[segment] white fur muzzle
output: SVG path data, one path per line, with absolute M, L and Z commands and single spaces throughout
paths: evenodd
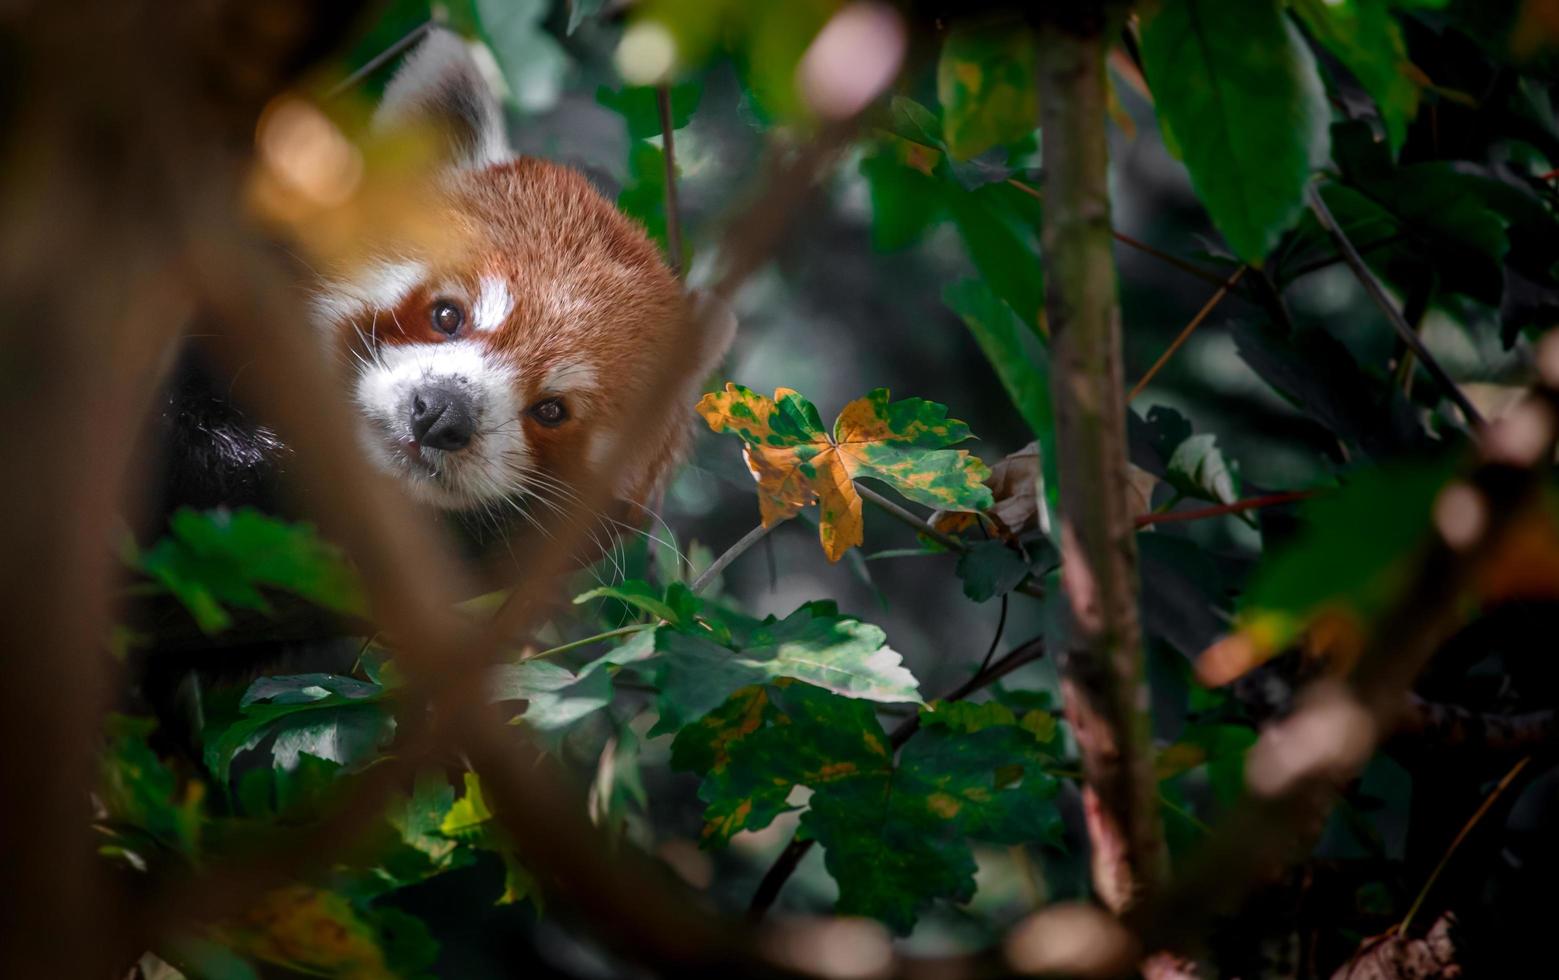
M 516 378 L 512 369 L 499 358 L 487 355 L 480 344 L 468 340 L 433 344 L 416 344 L 381 347 L 370 362 L 360 365 L 355 396 L 366 423 L 363 433 L 366 452 L 383 469 L 401 478 L 416 498 L 447 509 L 467 509 L 509 498 L 522 487 L 531 462 L 515 392 Z M 470 397 L 475 416 L 475 435 L 462 450 L 445 451 L 417 445 L 411 426 L 412 406 L 419 388 L 439 383 L 456 385 Z

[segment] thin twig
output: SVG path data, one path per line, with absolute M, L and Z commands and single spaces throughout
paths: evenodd
M 1306 275 L 1335 265 L 1346 260 L 1340 253 L 1317 259 L 1300 266 L 1285 276 L 1285 285 L 1289 285 Z M 1366 255 L 1382 247 L 1402 240 L 1406 237 L 1403 233 L 1397 232 L 1355 247 L 1361 255 Z
M 1527 755 L 1518 761 L 1503 777 L 1460 830 L 1421 888 L 1397 929 L 1397 935 L 1405 935 L 1415 917 L 1451 858 L 1465 839 L 1482 819 L 1513 781 L 1532 760 L 1533 756 Z
M 422 36 L 435 26 L 436 22 L 430 19 L 413 29 L 328 90 L 325 97 L 329 101 L 338 98 L 358 85 L 383 66 L 416 44 Z
M 961 540 L 937 529 L 902 506 L 857 482 L 856 488 L 861 497 L 881 510 L 951 551 L 961 555 L 968 550 L 968 545 Z M 1023 582 L 1014 590 L 1041 599 L 1046 597 L 1043 587 L 1031 577 Z
M 1461 411 L 1470 424 L 1481 427 L 1485 420 L 1434 357 L 1422 340 L 1394 305 L 1326 205 L 1317 184 L 1310 184 L 1308 194 L 1311 208 L 1318 220 L 1331 237 L 1347 263 L 1371 299 L 1387 318 L 1404 343 L 1422 362 L 1425 369 Z
M 1248 268 L 1242 265 L 1227 279 L 1218 288 L 1153 364 L 1136 383 L 1127 395 L 1127 402 L 1134 400 L 1174 354 L 1187 340 L 1238 283 Z
M 1241 512 L 1303 500 L 1315 495 L 1313 491 L 1294 491 L 1265 495 L 1194 510 L 1143 514 L 1134 519 L 1138 528 L 1157 524 L 1192 521 Z
M 780 891 L 815 843 L 815 839 L 802 839 L 798 837 L 792 839 L 770 867 L 759 884 L 749 905 L 748 919 L 755 922 L 762 919 L 777 898 Z M 1044 653 L 1043 638 L 1035 638 L 1019 646 L 939 699 L 944 702 L 960 701 L 992 684 L 1021 667 L 1041 658 Z M 919 712 L 899 723 L 889 735 L 889 743 L 895 750 L 901 747 L 920 729 Z
M 1188 274 L 1214 285 L 1219 285 L 1226 280 L 1216 273 L 1202 268 L 1172 254 L 1159 249 L 1117 230 L 1112 229 L 1112 237 L 1119 242 L 1160 260 Z
M 669 84 L 661 83 L 655 90 L 662 132 L 665 173 L 665 198 L 668 262 L 673 272 L 681 279 L 683 273 L 682 263 L 683 258 L 677 186 L 674 141 L 674 129 Z
M 1112 237 L 1123 244 L 1168 264 L 1183 272 L 1216 286 L 1222 285 L 1226 280 L 1217 274 L 1139 240 L 1123 232 L 1112 229 Z M 1043 200 L 1040 190 L 1014 178 L 1008 178 L 1006 183 L 1024 193 L 1037 199 Z
M 760 524 L 752 529 L 712 562 L 710 566 L 697 576 L 690 586 L 692 592 L 699 593 L 706 587 L 727 567 L 738 557 L 768 535 L 774 525 Z
M 939 530 L 904 507 L 863 485 L 857 482 L 856 489 L 863 499 L 949 550 L 961 554 L 968 550 L 967 544 L 960 539 Z

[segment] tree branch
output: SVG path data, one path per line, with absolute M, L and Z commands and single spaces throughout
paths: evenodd
M 1071 638 L 1063 668 L 1063 693 L 1085 771 L 1084 804 L 1092 847 L 1094 889 L 1106 906 L 1118 913 L 1129 910 L 1160 888 L 1168 867 L 1154 772 L 1140 634 L 1135 529 L 1130 506 L 1121 331 L 1111 239 L 1108 179 L 1106 49 L 1115 5 L 1089 4 L 1055 17 L 1069 21 L 1041 27 L 1039 78 L 1046 180 L 1043 249 L 1048 265 L 1046 280 L 1060 479 L 1062 572 L 1071 608 Z
M 1407 348 L 1419 358 L 1426 370 L 1450 400 L 1456 404 L 1470 424 L 1481 427 L 1484 423 L 1483 417 L 1434 357 L 1417 333 L 1385 294 L 1384 290 L 1329 210 L 1316 183 L 1308 187 L 1310 207 L 1322 226 L 1326 230 L 1369 297 L 1387 318 Z
M 1467 749 L 1499 753 L 1535 750 L 1559 739 L 1559 709 L 1547 709 L 1516 714 L 1480 713 L 1459 705 L 1426 701 L 1416 695 L 1410 695 L 1407 710 L 1400 719 L 1395 735 L 1399 737 L 1420 740 L 1436 748 Z

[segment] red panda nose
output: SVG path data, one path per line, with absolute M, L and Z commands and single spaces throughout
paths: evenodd
M 430 383 L 414 391 L 409 421 L 414 439 L 422 447 L 450 451 L 462 449 L 470 442 L 474 433 L 475 421 L 471 399 L 460 387 L 451 383 Z

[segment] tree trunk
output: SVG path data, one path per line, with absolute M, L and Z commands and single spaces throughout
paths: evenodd
M 1105 51 L 1120 8 L 1106 3 L 1071 5 L 1041 29 L 1040 87 L 1045 178 L 1043 243 L 1048 272 L 1046 311 L 1050 330 L 1061 510 L 1060 531 L 1064 583 L 1071 611 L 1070 639 L 1062 667 L 1067 715 L 1076 735 L 1086 775 L 1084 802 L 1092 850 L 1092 874 L 1097 895 L 1117 914 L 1126 913 L 1163 883 L 1167 862 L 1156 792 L 1138 610 L 1137 554 L 1130 506 L 1121 331 L 1113 256 L 1107 174 Z

